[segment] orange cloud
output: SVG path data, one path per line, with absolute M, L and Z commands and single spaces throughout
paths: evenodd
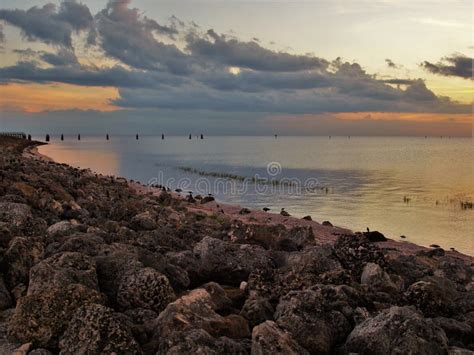
M 428 113 L 409 113 L 387 112 L 351 112 L 347 113 L 337 113 L 333 114 L 333 117 L 344 120 L 359 120 L 363 119 L 380 120 L 410 121 L 423 122 L 441 122 L 445 121 L 463 123 L 474 123 L 474 117 L 470 114 L 450 114 Z
M 117 88 L 107 87 L 87 87 L 65 84 L 30 84 L 11 83 L 4 85 L 0 85 L 0 110 L 8 109 L 29 112 L 39 112 L 49 110 L 80 109 L 85 110 L 114 111 L 118 108 L 110 104 L 110 100 L 118 98 L 119 94 Z
M 470 114 L 453 114 L 419 113 L 375 112 L 343 112 L 337 113 L 308 114 L 300 115 L 279 115 L 266 117 L 265 123 L 276 131 L 282 134 L 317 135 L 375 135 L 440 136 L 461 136 L 468 137 L 474 134 L 474 116 Z

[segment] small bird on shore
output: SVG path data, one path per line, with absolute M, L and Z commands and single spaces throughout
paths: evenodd
M 370 233 L 370 230 L 368 226 L 367 228 L 367 232 Z
M 264 206 L 263 211 L 266 212 L 270 211 L 270 208 L 266 207 L 265 208 Z
M 286 210 L 285 212 L 285 208 L 281 208 L 280 215 L 287 217 L 291 216 Z
M 181 193 L 182 191 L 182 189 L 178 188 L 174 190 L 176 191 L 174 192 Z

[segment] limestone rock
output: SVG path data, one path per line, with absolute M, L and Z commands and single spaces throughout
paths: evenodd
M 98 290 L 98 284 L 95 263 L 91 258 L 83 254 L 74 252 L 64 252 L 53 256 L 42 261 L 33 267 L 30 271 L 30 277 L 28 289 L 28 295 L 35 294 L 52 287 L 63 288 L 70 284 L 81 284 L 94 290 Z
M 111 309 L 99 304 L 89 304 L 79 308 L 75 313 L 59 343 L 60 354 L 138 354 L 142 353 L 139 346 L 133 337 L 132 332 L 116 313 L 114 313 Z
M 79 284 L 73 284 L 62 288 L 51 288 L 37 294 L 23 297 L 18 301 L 17 306 L 9 324 L 8 334 L 10 339 L 24 343 L 31 342 L 36 346 L 48 347 L 55 348 L 60 336 L 62 335 L 75 312 L 80 306 L 91 303 L 105 303 L 105 297 L 96 291 Z
M 279 354 L 284 355 L 305 355 L 310 353 L 295 341 L 290 333 L 286 332 L 277 326 L 279 325 L 272 321 L 267 321 L 255 327 L 252 332 L 252 343 L 251 354 L 254 355 Z
M 124 275 L 121 280 L 117 292 L 117 303 L 122 309 L 141 308 L 150 309 L 159 313 L 176 297 L 166 276 L 151 268 L 143 268 L 141 269 L 134 269 Z
M 443 330 L 438 327 L 432 322 L 423 318 L 422 316 L 409 307 L 400 307 L 394 306 L 380 313 L 376 316 L 358 324 L 348 337 L 345 346 L 346 350 L 351 353 L 370 354 L 404 354 L 408 353 L 415 354 L 445 354 L 448 348 L 446 335 Z

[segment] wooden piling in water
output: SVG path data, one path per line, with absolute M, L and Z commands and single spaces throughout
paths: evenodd
M 106 134 L 106 140 L 109 140 L 109 134 Z
M 139 136 L 140 135 L 136 134 L 136 140 L 139 140 Z
M 189 139 L 191 140 L 192 139 L 192 135 L 190 133 L 189 135 Z
M 46 134 L 45 141 L 48 142 L 50 141 L 50 135 L 48 134 Z
M 78 135 L 78 139 L 80 142 L 81 138 L 81 135 L 79 133 Z
M 164 140 L 165 136 L 163 133 L 161 136 L 162 140 Z
M 64 141 L 64 136 L 62 133 L 60 139 L 62 141 Z

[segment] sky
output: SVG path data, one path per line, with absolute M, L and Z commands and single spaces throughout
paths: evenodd
M 269 135 L 274 133 L 295 135 L 436 135 L 472 137 L 474 124 L 472 109 L 474 88 L 472 75 L 474 50 L 472 24 L 474 7 L 471 1 L 449 0 L 409 1 L 405 0 L 257 1 L 217 0 L 207 1 L 105 0 L 83 1 L 3 0 L 0 4 L 0 130 L 17 130 L 36 133 L 114 133 L 185 134 L 189 133 Z

